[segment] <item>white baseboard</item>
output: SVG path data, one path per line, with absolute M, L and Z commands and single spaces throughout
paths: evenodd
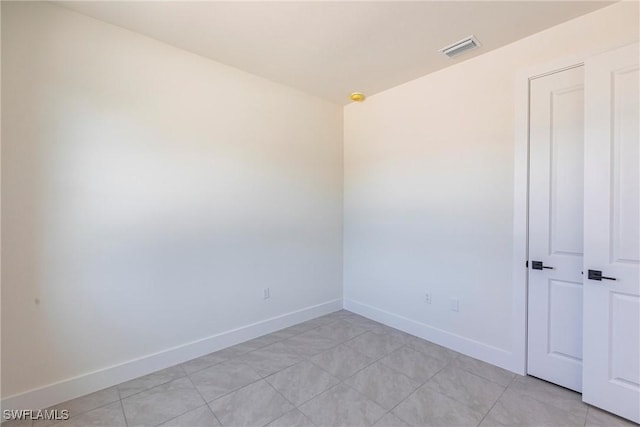
M 511 352 L 440 329 L 378 308 L 370 305 L 345 298 L 344 303 L 345 309 L 391 327 L 432 342 L 469 356 L 519 374 L 519 360 Z
M 343 305 L 343 299 L 337 299 L 291 312 L 171 348 L 119 364 L 4 398 L 1 402 L 0 407 L 4 410 L 33 409 L 41 409 L 103 389 L 204 355 L 320 316 L 342 309 Z

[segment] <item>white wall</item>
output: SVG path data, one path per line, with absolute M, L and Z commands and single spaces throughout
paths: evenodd
M 638 38 L 638 2 L 615 4 L 488 53 L 373 96 L 362 104 L 353 104 L 345 108 L 345 182 L 344 285 L 345 306 L 505 367 L 519 371 L 523 361 L 514 359 L 514 343 L 521 339 L 522 330 L 513 331 L 514 311 L 523 310 L 513 305 L 512 264 L 513 251 L 514 91 L 516 76 L 523 69 L 557 59 L 625 44 Z M 460 312 L 450 311 L 450 298 L 460 299 Z M 432 293 L 432 305 L 424 303 L 426 292 Z
M 128 361 L 272 317 L 342 298 L 342 108 L 131 32 L 83 16 L 51 4 L 2 1 L 2 398 Z M 264 287 L 271 287 L 271 300 L 262 301 Z

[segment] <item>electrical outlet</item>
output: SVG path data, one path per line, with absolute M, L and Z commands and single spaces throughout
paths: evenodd
M 430 293 L 426 293 L 425 296 L 425 303 L 430 304 L 432 303 L 432 297 Z
M 270 298 L 270 288 L 265 288 L 264 291 L 263 297 L 265 300 Z
M 459 312 L 459 300 L 454 298 L 450 300 L 451 311 Z

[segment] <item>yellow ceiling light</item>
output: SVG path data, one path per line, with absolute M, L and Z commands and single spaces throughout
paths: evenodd
M 366 98 L 364 94 L 360 92 L 354 92 L 350 94 L 350 99 L 355 102 L 363 102 L 365 99 Z

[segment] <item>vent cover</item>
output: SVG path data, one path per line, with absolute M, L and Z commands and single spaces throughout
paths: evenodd
M 451 58 L 457 56 L 469 50 L 475 49 L 481 45 L 475 36 L 472 35 L 441 49 L 438 51 Z

